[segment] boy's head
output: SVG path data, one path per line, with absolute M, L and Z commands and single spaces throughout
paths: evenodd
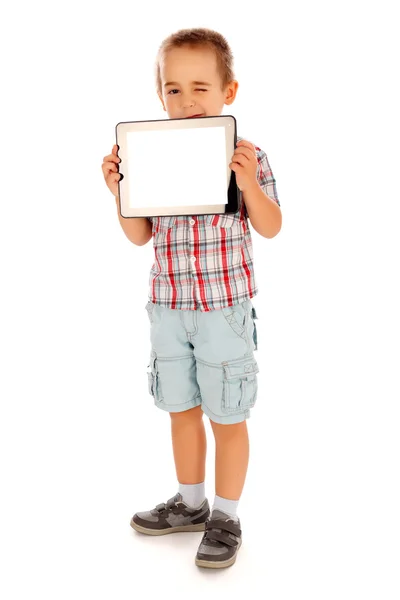
M 181 30 L 165 39 L 161 45 L 158 53 L 156 65 L 156 83 L 158 95 L 169 118 L 185 118 L 193 116 L 217 116 L 221 114 L 224 106 L 232 104 L 235 99 L 239 83 L 234 78 L 232 53 L 226 40 L 220 33 L 204 28 Z

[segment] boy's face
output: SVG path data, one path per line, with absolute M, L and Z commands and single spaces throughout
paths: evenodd
M 168 118 L 186 118 L 194 116 L 219 116 L 222 112 L 223 106 L 232 104 L 236 96 L 238 85 L 237 81 L 230 82 L 223 91 L 221 87 L 221 78 L 217 70 L 217 63 L 215 54 L 207 48 L 192 48 L 185 46 L 168 51 L 160 66 L 162 94 L 158 94 L 164 109 L 168 114 Z

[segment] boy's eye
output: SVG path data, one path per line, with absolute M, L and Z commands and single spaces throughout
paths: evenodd
M 205 89 L 202 89 L 198 88 L 194 91 L 200 91 L 205 92 L 209 90 Z M 171 90 L 167 93 L 170 94 L 173 92 L 177 92 L 180 90 L 174 89 Z M 176 94 L 171 94 L 174 95 Z

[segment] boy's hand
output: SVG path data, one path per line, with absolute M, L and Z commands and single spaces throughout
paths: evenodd
M 235 173 L 238 188 L 243 192 L 247 191 L 257 185 L 258 185 L 257 176 L 257 169 L 258 163 L 256 151 L 254 145 L 247 141 L 242 140 L 237 143 L 237 147 L 232 158 L 232 161 L 229 166 Z
M 117 152 L 118 146 L 115 144 L 110 155 L 104 157 L 102 167 L 103 174 L 107 185 L 110 190 L 115 197 L 119 196 L 118 195 L 118 182 L 122 176 L 118 171 L 118 163 L 122 160 L 118 157 Z

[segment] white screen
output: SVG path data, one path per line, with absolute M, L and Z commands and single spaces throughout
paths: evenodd
M 225 131 L 224 126 L 175 130 L 127 132 L 127 145 L 130 186 L 129 207 L 189 206 L 227 204 L 227 165 Z

